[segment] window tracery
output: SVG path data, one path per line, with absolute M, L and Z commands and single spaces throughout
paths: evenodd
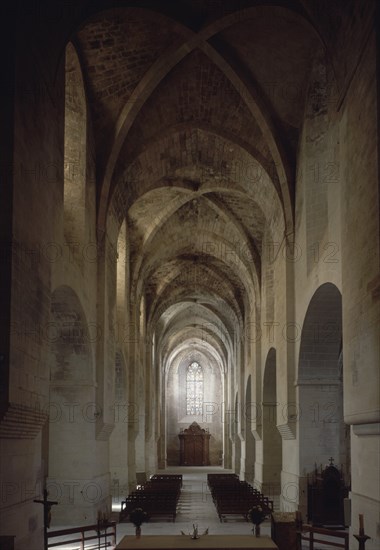
M 187 368 L 186 377 L 186 415 L 202 415 L 203 399 L 203 370 L 201 365 L 194 360 Z

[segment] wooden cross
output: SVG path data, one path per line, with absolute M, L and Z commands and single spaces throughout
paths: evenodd
M 330 457 L 329 462 L 330 460 L 330 466 L 333 466 L 334 461 L 333 457 Z
M 46 489 L 44 489 L 43 494 L 43 500 L 35 499 L 34 502 L 42 504 L 44 508 L 44 550 L 48 550 L 48 543 L 47 530 L 50 526 L 51 514 L 50 510 L 53 505 L 57 505 L 59 503 L 56 501 L 50 501 L 47 499 L 48 493 Z

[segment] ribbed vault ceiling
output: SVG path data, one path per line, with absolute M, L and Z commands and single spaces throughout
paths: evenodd
M 165 2 L 144 3 L 144 8 L 123 7 L 93 15 L 75 36 L 92 116 L 95 146 L 98 162 L 98 226 L 100 231 L 107 229 L 107 219 L 114 215 L 119 225 L 126 219 L 131 262 L 131 297 L 135 300 L 145 294 L 149 330 L 155 330 L 158 347 L 166 361 L 179 363 L 186 358 L 192 361 L 197 353 L 224 368 L 233 355 L 234 337 L 252 311 L 260 305 L 261 260 L 265 240 L 280 240 L 293 226 L 294 159 L 305 103 L 309 70 L 321 43 L 300 2 L 287 2 L 288 9 L 255 2 L 221 2 L 192 0 L 184 3 L 187 15 L 183 17 Z

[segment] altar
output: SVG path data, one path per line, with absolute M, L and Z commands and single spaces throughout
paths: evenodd
M 184 550 L 188 549 L 197 550 L 207 550 L 211 549 L 218 550 L 227 550 L 248 549 L 265 550 L 270 549 L 278 550 L 278 546 L 267 536 L 256 537 L 252 535 L 207 535 L 195 540 L 188 536 L 178 535 L 142 535 L 140 538 L 130 535 L 124 537 L 116 547 L 117 550 L 139 549 L 140 550 Z

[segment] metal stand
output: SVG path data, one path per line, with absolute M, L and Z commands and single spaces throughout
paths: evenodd
M 370 537 L 364 534 L 364 532 L 361 534 L 357 535 L 353 535 L 355 539 L 356 538 L 358 540 L 359 544 L 358 550 L 365 550 L 365 544 L 366 542 Z

